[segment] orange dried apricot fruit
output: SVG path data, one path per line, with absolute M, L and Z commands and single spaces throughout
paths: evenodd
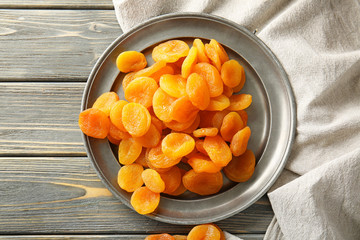
M 214 97 L 210 99 L 210 102 L 207 108 L 205 109 L 208 111 L 221 111 L 229 107 L 230 106 L 230 102 L 229 98 L 222 94 L 220 96 Z
M 198 50 L 198 62 L 205 62 L 209 63 L 210 61 L 206 55 L 205 50 L 204 44 L 201 39 L 197 39 L 199 38 L 195 39 L 194 38 L 193 45 L 193 46 L 197 48 Z
M 195 115 L 194 118 L 189 120 L 190 121 L 184 122 L 178 122 L 174 120 L 170 122 L 166 122 L 164 123 L 166 127 L 175 131 L 184 131 L 189 128 L 191 127 L 191 126 L 195 121 L 197 117 L 197 115 Z
M 201 173 L 197 173 L 192 169 L 191 169 L 184 175 L 182 179 L 183 183 L 187 190 L 196 193 L 200 195 L 209 195 L 214 194 L 220 191 L 220 190 L 223 185 L 223 178 L 221 172 L 211 173 L 207 173 L 203 172 Z
M 251 131 L 249 127 L 247 125 L 246 127 L 238 131 L 233 137 L 231 141 L 230 146 L 231 151 L 234 156 L 238 156 L 242 154 L 246 151 L 248 142 L 251 134 Z
M 130 102 L 134 102 L 139 103 L 146 107 L 147 108 L 151 106 L 152 106 L 153 95 L 158 88 L 158 86 L 155 80 L 149 77 L 139 77 L 130 82 L 124 91 L 124 95 L 126 100 Z
M 175 166 L 174 165 L 171 169 L 165 172 L 161 172 L 160 175 L 163 180 L 165 183 L 165 188 L 164 193 L 169 194 L 170 194 L 177 190 L 181 183 L 182 179 L 181 171 L 179 167 Z
M 124 126 L 122 120 L 122 112 L 123 108 L 128 102 L 124 100 L 118 100 L 118 101 L 114 103 L 111 107 L 110 114 L 110 119 L 113 124 L 120 130 L 124 132 L 128 132 L 127 131 Z
M 155 193 L 153 192 L 145 186 L 139 188 L 134 191 L 131 197 L 130 202 L 135 211 L 139 213 L 140 214 L 148 214 L 154 212 L 158 206 L 160 201 L 160 195 L 159 193 Z
M 107 136 L 108 141 L 113 144 L 115 145 L 119 145 L 121 140 L 113 138 L 109 133 Z
M 134 140 L 133 138 L 127 138 L 129 139 L 125 139 L 121 140 L 120 145 L 119 143 L 118 156 L 119 162 L 124 165 L 131 164 L 138 158 L 142 151 L 142 145 Z
M 137 137 L 145 135 L 148 130 L 149 130 L 151 123 L 151 117 L 149 111 L 142 105 L 138 103 L 128 103 L 123 107 L 122 112 L 122 122 L 124 126 L 124 127 L 132 136 Z
M 193 133 L 194 136 L 200 138 L 200 137 L 211 136 L 216 136 L 218 133 L 218 129 L 214 127 L 210 128 L 202 128 L 196 129 Z
M 177 240 L 187 240 L 187 236 L 183 235 L 173 235 L 174 239 Z
M 241 155 L 233 158 L 225 168 L 223 169 L 226 176 L 231 180 L 235 182 L 244 182 L 250 179 L 250 178 L 253 174 L 255 169 L 255 156 L 253 152 L 248 149 Z
M 223 82 L 220 75 L 219 71 L 212 65 L 208 63 L 199 63 L 194 66 L 193 72 L 197 73 L 197 74 L 201 75 L 206 82 L 209 90 L 210 97 L 216 97 L 222 94 L 223 92 Z
M 183 169 L 179 168 L 181 173 L 180 184 L 177 188 L 175 188 L 177 189 L 171 192 L 168 192 L 166 193 L 172 196 L 178 196 L 185 192 L 187 190 L 183 184 L 182 182 L 182 178 L 185 174 L 187 172 Z
M 152 74 L 151 73 L 150 77 L 153 78 L 158 84 L 161 77 L 162 76 L 166 74 L 169 74 L 173 75 L 174 73 L 174 71 L 173 67 L 169 66 L 170 65 L 165 65 L 165 66 Z
M 160 134 L 162 130 L 166 128 L 165 124 L 155 116 L 154 117 L 153 113 L 151 113 L 151 123 L 159 130 Z
M 205 44 L 205 52 L 206 54 L 213 66 L 215 66 L 218 71 L 222 70 L 221 69 L 221 62 L 220 57 L 214 46 L 209 44 Z
M 240 115 L 236 112 L 229 112 L 224 118 L 221 125 L 220 132 L 222 137 L 225 141 L 230 142 L 233 137 L 237 132 L 245 127 L 245 126 Z
M 203 154 L 199 153 L 194 155 L 188 160 L 188 163 L 194 170 L 197 173 L 205 172 L 210 173 L 215 173 L 221 171 L 222 168 L 216 165 L 215 164 L 213 161 L 211 161 L 209 157 Z
M 236 93 L 240 91 L 243 87 L 246 81 L 246 76 L 245 71 L 242 71 L 241 81 L 240 82 L 237 86 L 233 88 L 233 92 Z
M 124 92 L 130 82 L 134 80 L 135 78 L 135 73 L 137 72 L 131 72 L 129 73 L 128 73 L 123 77 L 122 81 L 122 85 Z
M 170 133 L 163 139 L 161 144 L 162 150 L 163 153 L 168 157 L 172 159 L 178 159 L 183 157 L 192 152 L 195 147 L 195 142 L 193 138 L 189 135 L 184 133 Z
M 226 166 L 231 160 L 232 158 L 232 153 L 229 147 L 223 139 L 218 135 L 217 136 L 211 137 L 207 136 L 204 140 L 204 144 L 203 146 L 205 150 L 210 158 L 217 166 L 222 167 Z
M 122 131 L 118 128 L 110 121 L 110 126 L 108 136 L 109 136 L 114 139 L 118 140 L 127 139 L 131 137 L 131 135 L 129 133 Z
M 97 98 L 92 107 L 98 109 L 102 111 L 108 116 L 109 116 L 112 104 L 119 100 L 117 93 L 113 92 L 106 92 L 102 94 Z
M 208 88 L 207 83 L 203 78 L 202 76 L 196 73 L 191 73 L 187 79 L 186 84 L 186 92 L 189 98 L 189 99 L 193 105 L 201 110 L 205 110 L 208 106 L 210 102 L 210 93 Z
M 153 110 L 155 114 L 158 118 L 164 122 L 169 122 L 172 120 L 170 108 L 171 108 L 171 104 L 177 99 L 173 97 L 172 97 L 160 88 L 158 88 L 153 97 Z
M 126 165 L 121 167 L 118 173 L 118 176 L 117 181 L 121 189 L 122 189 L 128 192 L 133 192 L 137 189 L 141 187 L 143 184 L 142 174 L 143 170 L 143 166 L 140 166 L 142 165 L 135 163 L 131 163 L 133 164 Z
M 165 92 L 172 97 L 179 98 L 185 95 L 186 95 L 186 79 L 179 75 L 178 75 L 165 74 L 161 76 L 159 83 L 161 89 Z
M 221 70 L 221 77 L 225 85 L 231 88 L 233 88 L 239 85 L 242 81 L 244 69 L 236 60 L 232 59 L 232 60 L 227 61 L 222 65 Z
M 201 224 L 203 225 L 198 225 L 192 228 L 187 237 L 187 240 L 220 240 L 221 238 L 221 234 L 218 228 L 211 224 Z
M 108 116 L 102 111 L 95 108 L 90 108 L 88 109 L 83 111 L 79 114 L 79 118 L 78 123 L 81 130 L 85 135 L 95 138 L 103 139 L 107 137 L 109 130 L 110 126 L 110 122 Z
M 141 165 L 145 168 L 149 168 L 148 163 L 147 165 L 146 154 L 147 149 L 145 148 L 143 148 L 142 151 L 139 156 L 135 161 L 135 163 L 137 163 Z
M 204 148 L 203 143 L 204 145 L 204 140 L 199 140 L 195 141 L 195 146 L 196 148 L 199 152 L 205 154 L 203 155 L 207 155 L 207 153 L 205 149 Z
M 212 127 L 213 127 L 213 119 L 215 115 L 218 112 L 214 111 L 200 111 L 199 114 L 200 118 L 200 122 L 199 127 L 203 128 Z
M 211 126 L 218 128 L 220 131 L 221 127 L 224 117 L 231 111 L 225 110 L 222 111 L 214 112 L 214 114 L 211 120 Z
M 145 133 L 145 135 L 138 137 L 134 137 L 134 140 L 142 145 L 143 147 L 148 148 L 154 147 L 158 145 L 161 139 L 161 132 L 157 129 L 155 125 L 151 123 L 149 130 Z
M 160 144 L 157 146 L 149 149 L 149 151 L 147 157 L 149 161 L 150 164 L 156 168 L 168 168 L 173 166 L 179 163 L 181 159 L 181 158 L 174 159 L 167 156 L 163 153 L 162 148 L 162 144 Z
M 118 56 L 116 60 L 116 64 L 119 70 L 122 72 L 126 73 L 140 70 L 146 67 L 147 63 L 146 59 L 143 53 L 135 51 L 125 51 L 118 55 Z
M 186 79 L 190 74 L 191 73 L 194 66 L 197 62 L 197 58 L 198 52 L 197 48 L 193 46 L 194 47 L 191 47 L 188 54 L 184 60 L 181 67 L 181 73 L 182 77 Z
M 137 71 L 134 76 L 134 78 L 143 77 L 149 77 L 155 74 L 159 71 L 166 66 L 166 62 L 164 61 L 158 61 L 160 62 L 156 62 L 150 66 L 141 70 Z
M 149 235 L 144 239 L 147 240 L 177 240 L 174 237 L 166 233 L 161 233 L 163 234 L 155 234 Z
M 145 169 L 142 173 L 142 178 L 145 185 L 146 186 L 152 191 L 158 193 L 160 193 L 164 191 L 165 189 L 165 183 L 162 179 L 159 173 L 155 170 L 148 168 L 150 169 Z
M 189 51 L 189 47 L 187 43 L 181 40 L 169 40 L 154 47 L 152 53 L 152 57 L 155 62 L 163 61 L 168 62 L 175 62 L 182 57 L 184 57 L 188 55 Z
M 196 130 L 199 126 L 200 122 L 200 118 L 199 114 L 197 114 L 195 119 L 191 125 L 187 128 L 181 131 L 184 133 L 191 134 L 192 134 L 194 130 Z
M 230 102 L 230 104 L 228 108 L 228 110 L 235 111 L 243 110 L 250 106 L 250 105 L 252 102 L 252 95 L 248 94 L 240 94 L 236 95 L 233 95 L 229 98 Z
M 248 114 L 247 113 L 245 110 L 239 110 L 241 111 L 237 111 L 237 112 L 241 117 L 245 126 L 247 125 L 248 118 Z
M 224 85 L 223 94 L 228 97 L 231 97 L 233 93 L 233 88 L 227 87 L 229 86 Z
M 193 120 L 195 120 L 196 116 L 199 111 L 199 109 L 192 104 L 188 96 L 184 96 L 175 100 L 171 105 L 171 115 L 172 119 L 178 122 L 184 123 Z
M 229 60 L 228 54 L 227 53 L 220 43 L 218 43 L 215 39 L 211 39 L 209 45 L 213 46 L 216 52 L 217 52 L 220 59 L 221 64 L 222 64 L 227 61 Z

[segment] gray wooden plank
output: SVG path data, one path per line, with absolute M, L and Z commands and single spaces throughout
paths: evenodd
M 47 155 L 86 156 L 81 135 L 77 122 L 79 113 L 84 83 L 0 83 L 0 115 L 0 156 L 21 156 L 35 155 L 40 156 Z
M 118 37 L 122 33 L 113 10 L 0 10 L 0 81 L 49 81 L 53 80 L 58 81 L 85 81 L 95 63 L 107 46 Z
M 16 236 L 7 235 L 3 236 L 0 236 L 0 239 L 22 240 L 43 240 L 60 239 L 77 240 L 96 239 L 115 240 L 119 239 L 121 240 L 125 239 L 132 240 L 144 240 L 147 235 L 36 235 L 20 236 Z M 264 234 L 238 234 L 234 235 L 244 240 L 260 240 L 264 238 Z
M 111 0 L 55 0 L 57 1 L 51 0 L 43 0 L 39 1 L 29 0 L 2 0 L 0 3 L 0 8 L 9 8 L 13 9 L 20 8 L 39 8 L 46 9 L 51 8 L 72 9 L 76 9 L 80 8 L 85 9 L 113 9 L 113 5 Z
M 0 235 L 18 235 L 31 234 L 35 235 L 50 234 L 104 234 L 108 233 L 115 234 L 145 234 L 166 232 L 172 234 L 187 234 L 193 226 L 172 225 L 159 222 L 138 214 L 121 203 L 106 189 L 95 173 L 89 160 L 85 157 L 0 157 L 0 191 L 1 195 L 0 202 Z M 218 226 L 224 230 L 236 234 L 252 233 L 263 234 L 271 220 L 273 213 L 267 197 L 263 197 L 248 209 L 230 218 L 217 222 Z

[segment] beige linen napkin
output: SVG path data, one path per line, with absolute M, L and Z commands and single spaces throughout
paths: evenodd
M 213 0 L 113 0 L 118 21 L 124 32 L 152 17 L 173 12 L 204 12 L 224 17 L 237 23 L 252 31 L 257 29 L 257 35 L 276 55 L 287 72 L 294 93 L 297 106 L 297 122 L 296 137 L 290 157 L 283 173 L 268 194 L 275 216 L 265 235 L 265 239 L 360 239 L 360 74 L 360 3 L 356 0 L 263 0 L 225 0 L 221 1 Z

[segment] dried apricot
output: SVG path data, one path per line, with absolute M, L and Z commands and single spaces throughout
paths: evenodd
M 210 99 L 210 102 L 207 108 L 205 109 L 208 111 L 221 111 L 229 107 L 230 106 L 230 102 L 229 98 L 222 94 L 220 96 L 214 97 Z
M 121 167 L 118 173 L 118 176 L 117 181 L 121 189 L 122 189 L 128 192 L 133 192 L 137 189 L 141 187 L 143 184 L 142 176 L 143 168 L 140 164 L 134 163 L 132 164 L 126 165 Z
M 149 77 L 139 77 L 130 82 L 124 91 L 125 99 L 129 101 L 130 102 L 134 102 L 139 103 L 146 107 L 147 108 L 151 106 L 152 106 L 153 95 L 158 88 L 158 86 L 155 80 Z
M 237 112 L 241 117 L 245 126 L 247 125 L 248 118 L 248 114 L 247 113 L 245 110 L 239 110 L 241 111 L 237 111 Z
M 127 138 L 129 139 L 124 139 L 120 142 L 118 152 L 118 158 L 120 163 L 124 165 L 130 164 L 132 163 L 138 158 L 142 151 L 142 147 L 140 143 L 138 143 L 132 138 Z
M 217 136 L 211 137 L 205 137 L 203 146 L 210 158 L 217 166 L 222 167 L 226 166 L 231 160 L 232 159 L 232 155 L 231 151 L 229 147 L 223 139 L 218 135 Z
M 243 87 L 246 81 L 246 75 L 244 70 L 242 73 L 242 75 L 241 80 L 239 84 L 235 87 L 233 88 L 233 92 L 236 93 L 240 91 Z
M 174 237 L 168 234 L 164 233 L 160 234 L 155 234 L 149 235 L 144 239 L 147 240 L 177 240 Z
M 194 67 L 193 71 L 198 74 L 201 75 L 206 82 L 209 90 L 210 97 L 216 97 L 222 94 L 223 92 L 223 82 L 220 75 L 219 71 L 212 65 L 208 63 L 199 63 L 194 66 Z
M 129 83 L 135 79 L 134 76 L 135 78 L 135 73 L 137 72 L 132 72 L 128 73 L 123 77 L 122 81 L 122 85 L 124 92 Z
M 220 57 L 214 46 L 209 44 L 205 44 L 205 52 L 207 56 L 210 60 L 210 61 L 216 68 L 219 72 L 221 69 L 221 62 Z
M 110 126 L 110 122 L 108 116 L 102 111 L 95 108 L 90 108 L 88 109 L 83 111 L 79 114 L 79 118 L 78 123 L 81 130 L 85 135 L 96 138 L 103 139 L 107 137 L 109 130 Z
M 139 156 L 135 161 L 135 163 L 137 163 L 141 165 L 145 168 L 149 168 L 148 163 L 147 165 L 146 154 L 147 149 L 143 148 L 142 151 Z
M 211 161 L 209 157 L 203 154 L 199 153 L 194 155 L 188 160 L 188 164 L 193 168 L 196 173 L 206 172 L 209 173 L 215 173 L 221 171 L 222 168 L 216 165 L 215 164 L 213 161 Z
M 200 122 L 200 118 L 199 114 L 197 114 L 195 119 L 191 125 L 187 128 L 181 131 L 188 134 L 192 134 L 194 130 L 196 130 L 199 126 Z
M 215 115 L 218 112 L 214 111 L 200 111 L 199 114 L 200 118 L 200 122 L 199 127 L 203 128 L 212 127 L 213 127 L 213 119 Z
M 193 124 L 197 117 L 197 115 L 195 115 L 194 118 L 189 120 L 189 121 L 181 123 L 174 120 L 170 122 L 166 122 L 164 123 L 166 127 L 175 131 L 183 131 L 191 127 L 192 123 Z
M 196 148 L 199 152 L 205 154 L 203 155 L 208 155 L 205 149 L 204 148 L 203 143 L 204 145 L 204 140 L 198 140 L 196 141 L 195 142 L 195 146 Z
M 151 117 L 149 111 L 142 105 L 138 103 L 128 103 L 123 107 L 122 112 L 122 122 L 124 126 L 124 127 L 132 136 L 137 137 L 145 135 L 148 130 L 149 130 L 151 123 Z
M 197 62 L 197 58 L 198 52 L 197 48 L 193 46 L 194 47 L 191 47 L 188 54 L 184 60 L 182 65 L 181 68 L 181 73 L 182 77 L 186 79 L 190 74 L 191 73 L 194 66 Z
M 248 94 L 239 94 L 237 95 L 233 95 L 228 99 L 230 100 L 230 104 L 228 108 L 228 110 L 235 111 L 237 111 L 245 109 L 250 106 L 250 105 L 252 102 L 252 95 Z
M 228 54 L 227 54 L 225 50 L 220 43 L 218 43 L 215 39 L 211 39 L 209 45 L 213 46 L 216 51 L 217 52 L 220 59 L 221 64 L 222 64 L 229 60 Z
M 111 107 L 110 114 L 110 119 L 113 124 L 120 130 L 124 132 L 127 132 L 122 122 L 122 112 L 123 108 L 128 102 L 124 100 L 118 100 L 118 101 L 114 103 Z
M 227 61 L 222 65 L 221 70 L 221 77 L 225 85 L 231 88 L 233 88 L 239 85 L 242 81 L 244 69 L 237 61 L 232 59 L 232 60 Z
M 115 145 L 119 145 L 121 140 L 113 138 L 109 133 L 107 136 L 108 141 L 113 144 Z
M 193 45 L 193 46 L 197 48 L 198 50 L 198 62 L 205 62 L 209 63 L 210 61 L 206 55 L 205 53 L 205 49 L 204 44 L 201 39 L 197 39 L 199 38 L 195 39 L 194 38 Z
M 151 191 L 159 193 L 163 192 L 165 189 L 165 183 L 158 172 L 152 169 L 145 169 L 142 173 L 142 178 L 144 183 Z
M 169 194 L 170 194 L 177 190 L 181 183 L 182 179 L 180 168 L 176 166 L 174 166 L 168 171 L 160 173 L 161 178 L 162 178 L 165 183 L 165 188 L 164 193 Z
M 231 180 L 235 182 L 244 182 L 250 179 L 250 178 L 253 174 L 255 169 L 255 156 L 251 150 L 248 149 L 241 155 L 233 158 L 225 168 L 223 169 L 226 176 Z
M 196 193 L 200 195 L 210 195 L 219 192 L 223 184 L 223 178 L 221 172 L 211 173 L 207 173 L 203 172 L 201 173 L 197 173 L 192 169 L 191 169 L 182 177 L 183 183 L 187 190 Z
M 187 236 L 183 235 L 173 235 L 174 239 L 175 240 L 187 240 Z
M 218 128 L 220 131 L 221 127 L 224 117 L 231 111 L 225 110 L 221 111 L 215 112 L 211 120 L 211 126 Z
M 134 137 L 134 140 L 139 143 L 144 147 L 149 148 L 154 147 L 158 145 L 161 139 L 161 132 L 157 129 L 155 125 L 151 123 L 149 130 L 145 133 L 145 135 L 138 137 Z
M 122 131 L 119 129 L 110 121 L 110 126 L 108 136 L 109 136 L 114 139 L 118 140 L 127 139 L 131 137 L 131 135 L 129 133 Z
M 210 93 L 208 88 L 207 83 L 203 78 L 202 76 L 196 73 L 191 73 L 187 79 L 186 84 L 186 92 L 192 104 L 201 110 L 205 110 L 208 106 L 210 102 Z
M 150 66 L 141 70 L 137 71 L 134 76 L 134 78 L 143 77 L 149 77 L 155 74 L 159 71 L 166 66 L 166 62 L 164 61 L 158 61 L 160 62 L 156 62 Z
M 125 51 L 118 55 L 117 59 L 116 60 L 116 64 L 119 70 L 122 72 L 126 73 L 143 69 L 147 64 L 146 58 L 145 57 L 143 53 L 135 51 Z
M 176 62 L 179 58 L 187 56 L 189 51 L 189 47 L 186 42 L 185 42 L 181 40 L 170 40 L 168 41 L 160 44 L 155 47 L 154 48 L 152 52 L 152 57 L 155 62 L 161 61 L 170 62 Z
M 228 97 L 228 98 L 232 96 L 233 92 L 233 88 L 227 87 L 229 86 L 224 85 L 223 94 Z
M 102 111 L 108 116 L 109 116 L 112 104 L 119 100 L 117 93 L 113 92 L 106 92 L 102 94 L 97 98 L 92 107 L 98 109 Z
M 171 158 L 165 155 L 162 150 L 162 144 L 159 144 L 159 145 L 153 148 L 150 148 L 147 156 L 150 164 L 156 168 L 166 168 L 171 167 L 179 163 L 181 159 L 182 158 Z
M 212 136 L 216 136 L 218 133 L 218 129 L 213 127 L 214 128 L 200 128 L 194 131 L 193 134 L 196 137 L 201 138 L 199 137 Z
M 160 88 L 158 88 L 153 97 L 153 110 L 155 114 L 158 118 L 164 122 L 169 122 L 172 120 L 170 108 L 171 108 L 171 104 L 177 99 L 175 98 L 174 98 L 169 95 Z
M 165 65 L 165 66 L 152 74 L 151 73 L 150 77 L 153 78 L 158 84 L 161 77 L 162 76 L 166 74 L 169 74 L 174 75 L 174 71 L 173 67 L 169 66 L 170 65 Z
M 187 237 L 187 240 L 220 240 L 221 235 L 219 229 L 214 226 L 210 224 L 201 224 L 203 225 L 198 225 L 192 228 Z
M 135 211 L 139 213 L 140 214 L 148 214 L 154 212 L 158 206 L 160 201 L 160 195 L 159 193 L 155 193 L 153 192 L 145 186 L 139 188 L 134 191 L 131 197 L 130 202 Z
M 184 133 L 170 133 L 163 139 L 161 144 L 162 148 L 162 152 L 168 157 L 174 159 L 178 159 L 185 156 L 190 153 L 192 152 L 192 151 L 195 147 L 195 142 L 193 138 L 189 135 Z
M 248 142 L 251 134 L 251 131 L 249 127 L 248 126 L 238 131 L 233 137 L 231 141 L 230 146 L 231 151 L 234 156 L 238 156 L 242 154 L 246 151 Z
M 176 190 L 169 192 L 166 193 L 172 196 L 178 196 L 185 192 L 187 190 L 183 184 L 182 182 L 182 178 L 185 174 L 187 172 L 183 169 L 179 168 L 181 173 L 180 184 L 176 189 Z
M 166 75 L 162 75 L 159 82 L 160 86 L 161 89 L 169 95 L 176 98 L 179 98 L 185 95 L 186 95 L 186 86 L 187 82 L 185 78 L 184 79 L 181 75 L 177 75 L 165 74 Z
M 196 116 L 199 111 L 199 109 L 192 104 L 188 96 L 184 96 L 175 100 L 171 105 L 171 116 L 173 120 L 183 123 L 188 121 L 195 120 Z
M 240 115 L 236 112 L 229 112 L 224 118 L 221 125 L 220 132 L 222 137 L 225 141 L 230 142 L 233 137 L 237 132 L 245 127 L 245 126 Z

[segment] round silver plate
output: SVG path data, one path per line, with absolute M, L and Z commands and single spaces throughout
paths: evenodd
M 248 124 L 251 129 L 252 133 L 248 146 L 255 154 L 257 162 L 254 174 L 248 182 L 235 184 L 225 178 L 223 187 L 219 193 L 211 196 L 203 197 L 187 192 L 178 197 L 162 196 L 159 206 L 155 213 L 146 216 L 164 222 L 175 224 L 198 224 L 218 221 L 231 216 L 247 208 L 265 194 L 278 177 L 284 166 L 289 155 L 295 132 L 295 104 L 293 94 L 285 72 L 277 59 L 267 46 L 252 33 L 240 26 L 222 18 L 204 14 L 170 14 L 154 18 L 122 35 L 111 44 L 96 63 L 87 81 L 82 101 L 82 110 L 90 108 L 98 96 L 107 91 L 116 91 L 122 98 L 121 80 L 123 76 L 116 67 L 116 57 L 122 52 L 128 50 L 143 51 L 151 65 L 151 50 L 153 46 L 169 39 L 182 39 L 190 43 L 196 38 L 201 38 L 204 42 L 215 39 L 222 44 L 228 53 L 230 58 L 238 60 L 244 68 L 246 73 L 246 83 L 241 92 L 253 95 L 252 105 L 247 109 L 248 117 Z M 129 207 L 131 194 L 120 189 L 117 183 L 117 174 L 120 167 L 116 157 L 116 149 L 106 140 L 93 139 L 83 135 L 85 146 L 89 157 L 100 178 L 113 194 Z

